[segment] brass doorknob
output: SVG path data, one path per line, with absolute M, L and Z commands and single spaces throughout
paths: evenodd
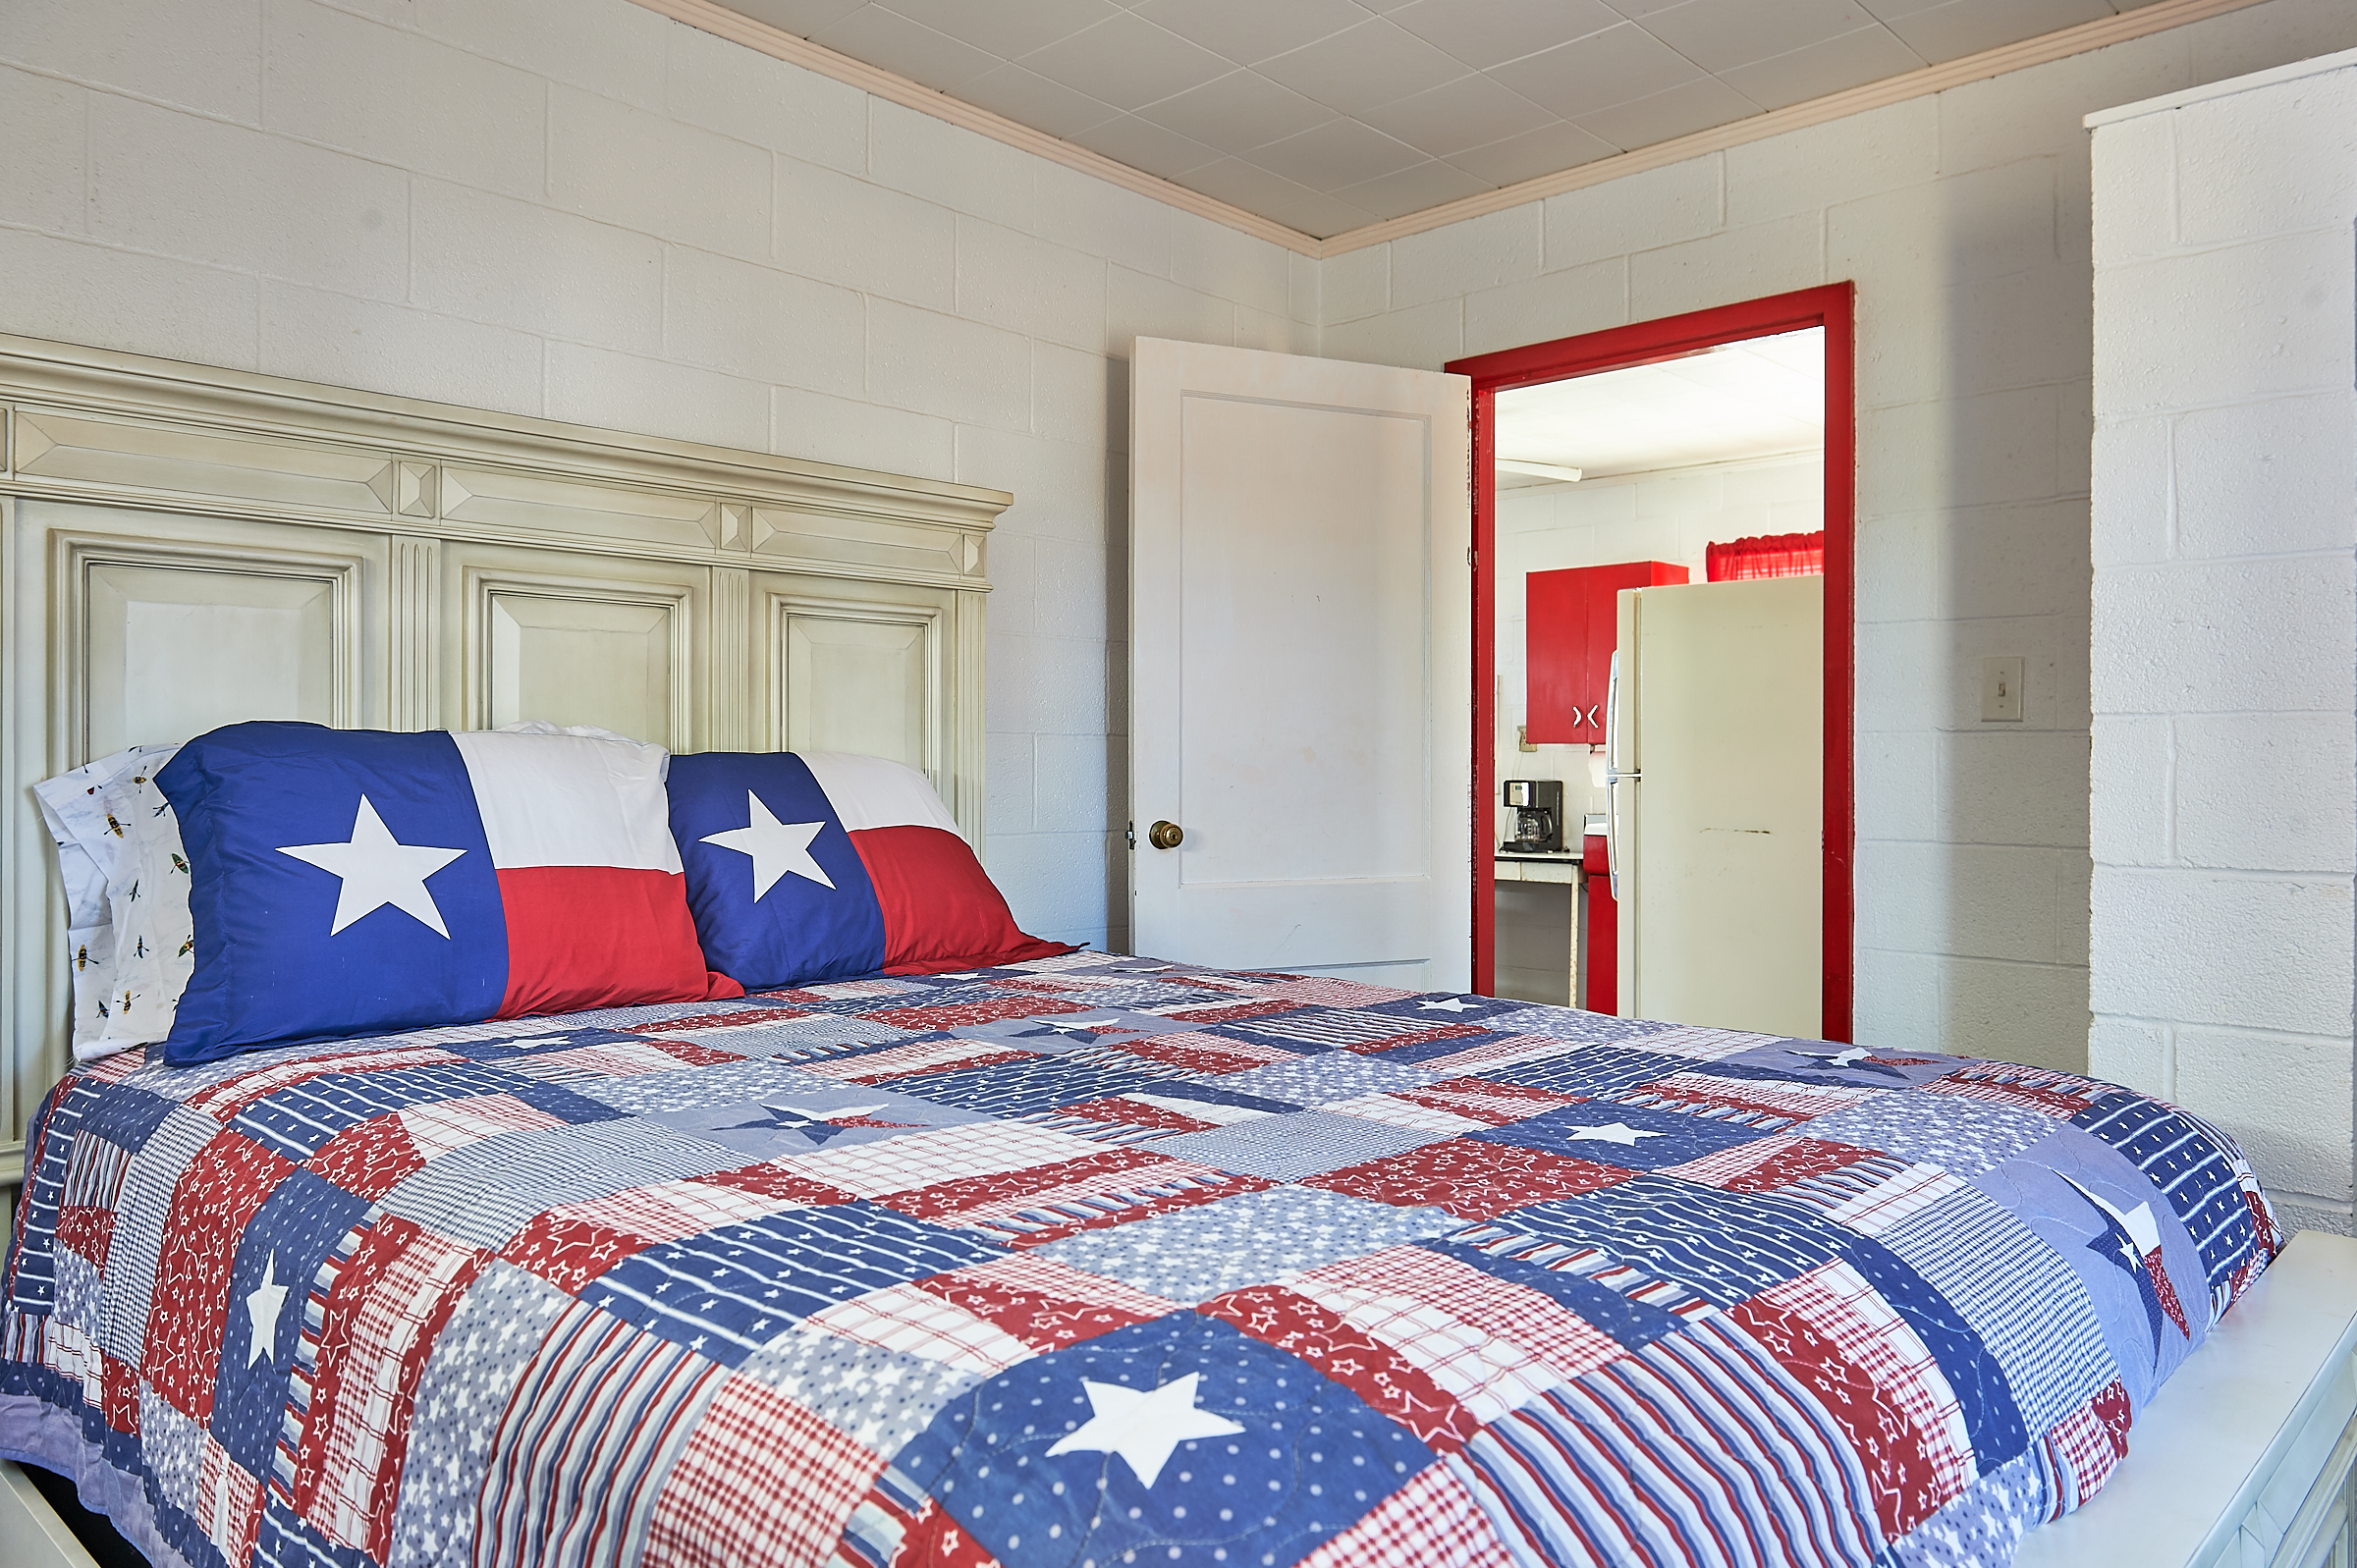
M 1167 850 L 1178 847 L 1183 839 L 1183 830 L 1178 825 L 1167 820 L 1155 822 L 1150 828 L 1148 838 L 1150 844 L 1155 848 Z

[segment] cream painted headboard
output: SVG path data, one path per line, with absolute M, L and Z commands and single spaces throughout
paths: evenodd
M 927 771 L 971 841 L 982 842 L 984 541 L 1011 497 L 1004 492 L 636 436 L 0 335 L 0 768 L 10 787 L 0 858 L 0 1182 L 14 1180 L 26 1122 L 67 1060 L 64 903 L 28 785 L 131 743 L 177 740 L 238 719 L 281 718 L 398 730 L 488 728 L 525 717 L 605 727 L 679 749 L 840 749 L 893 756 Z

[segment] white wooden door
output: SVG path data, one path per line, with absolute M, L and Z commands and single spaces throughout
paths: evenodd
M 1133 351 L 1131 420 L 1131 947 L 1142 953 L 1233 967 L 1315 972 L 1418 988 L 1464 989 L 1470 974 L 1471 625 L 1469 381 L 1458 376 L 1141 338 Z M 1152 841 L 1155 823 L 1175 824 L 1184 837 L 1171 849 Z

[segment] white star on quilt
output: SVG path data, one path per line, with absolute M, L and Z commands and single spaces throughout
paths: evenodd
M 1477 1009 L 1475 1004 L 1458 998 L 1452 998 L 1441 1000 L 1433 1001 L 1421 1001 L 1417 1004 L 1420 1010 L 1435 1010 L 1456 1013 Z
M 288 1291 L 286 1287 L 275 1282 L 275 1251 L 267 1257 L 262 1282 L 245 1298 L 252 1323 L 247 1366 L 271 1358 L 274 1353 L 276 1325 Z
M 424 881 L 466 852 L 463 849 L 406 845 L 396 839 L 364 793 L 360 798 L 350 841 L 282 846 L 279 851 L 327 871 L 343 881 L 329 935 L 333 936 L 386 904 L 406 912 L 447 940 L 450 934 Z
M 1632 1128 L 1617 1120 L 1597 1126 L 1581 1126 L 1568 1129 L 1564 1136 L 1569 1140 L 1594 1141 L 1634 1147 L 1641 1138 L 1665 1136 L 1658 1130 Z
M 825 826 L 824 822 L 782 824 L 758 796 L 748 789 L 749 826 L 705 836 L 701 841 L 748 855 L 752 864 L 755 901 L 759 900 L 788 872 L 833 890 L 835 884 L 810 853 L 808 846 Z
M 1048 1448 L 1050 1457 L 1080 1450 L 1116 1454 L 1124 1459 L 1142 1484 L 1151 1489 L 1178 1443 L 1192 1438 L 1220 1436 L 1243 1432 L 1241 1425 L 1198 1408 L 1194 1404 L 1199 1374 L 1191 1373 L 1146 1393 L 1125 1386 L 1083 1379 L 1082 1385 L 1092 1405 L 1092 1419 Z

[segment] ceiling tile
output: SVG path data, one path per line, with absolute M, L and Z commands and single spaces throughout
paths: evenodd
M 731 0 L 732 9 L 793 34 L 806 38 L 861 7 L 866 0 Z
M 1019 64 L 1073 88 L 1125 109 L 1134 109 L 1204 83 L 1233 69 L 1232 63 L 1127 12 L 1118 12 L 1108 20 L 1023 57 Z
M 1109 0 L 994 0 L 987 6 L 975 6 L 971 0 L 876 0 L 876 4 L 1005 59 L 1013 59 L 1083 29 L 1112 16 L 1119 8 Z
M 1950 0 L 1945 4 L 1889 21 L 1890 28 L 1924 58 L 1937 64 L 2115 14 L 2105 0 Z
M 1567 122 L 1558 122 L 1531 132 L 1449 156 L 1447 161 L 1492 186 L 1507 186 L 1613 155 L 1622 149 Z
M 812 35 L 814 42 L 945 92 L 1000 65 L 1000 58 L 871 3 Z
M 1387 21 L 1372 18 L 1354 27 L 1261 63 L 1261 74 L 1345 114 L 1353 114 L 1441 84 L 1463 74 L 1460 62 Z
M 1875 25 L 1876 19 L 1853 0 L 1777 0 L 1773 5 L 1757 0 L 1687 0 L 1683 3 L 1646 16 L 1643 28 L 1706 70 L 1716 73 L 1789 52 L 1800 47 Z
M 1777 57 L 1724 72 L 1721 80 L 1765 108 L 1776 109 L 1919 69 L 1927 63 L 1887 28 L 1875 26 L 1811 44 Z
M 1375 215 L 1236 158 L 1228 158 L 1189 172 L 1179 183 L 1202 193 L 1260 214 L 1319 238 L 1375 221 Z
M 1568 119 L 1579 119 L 1599 108 L 1648 96 L 1699 78 L 1704 74 L 1691 62 L 1633 24 L 1624 23 L 1603 31 L 1499 67 L 1488 74 L 1523 96 Z
M 1392 21 L 1478 71 L 1549 48 L 1569 39 L 1605 29 L 1621 19 L 1600 0 L 1412 0 L 1388 15 Z
M 1123 115 L 1074 135 L 1069 140 L 1144 172 L 1170 179 L 1220 159 L 1220 151 L 1131 115 Z
M 1142 0 L 1134 8 L 1137 14 L 1193 42 L 1240 64 L 1252 64 L 1369 21 L 1368 8 L 1350 0 Z M 973 0 L 943 0 L 953 4 L 971 4 Z
M 1914 14 L 1945 4 L 1947 0 L 1860 0 L 1861 4 L 1879 19 L 1886 21 L 1898 17 Z
M 1054 136 L 1069 139 L 1077 133 L 1116 117 L 1120 110 L 1014 64 L 1002 65 L 959 88 L 959 98 Z
M 1336 198 L 1374 212 L 1378 218 L 1389 219 L 1486 191 L 1492 188 L 1455 167 L 1433 159 L 1400 171 L 1335 191 Z
M 1296 134 L 1335 118 L 1334 111 L 1249 71 L 1240 70 L 1138 111 L 1142 117 L 1225 151 L 1238 153 Z
M 1253 150 L 1248 160 L 1312 189 L 1330 191 L 1405 168 L 1425 160 L 1419 152 L 1366 126 L 1347 119 L 1337 119 L 1315 129 Z
M 1614 10 L 1632 20 L 1640 19 L 1681 4 L 1685 0 L 1605 0 Z
M 1437 158 L 1554 123 L 1559 118 L 1481 74 L 1468 74 L 1452 82 L 1359 115 L 1362 121 Z
M 1642 147 L 1760 113 L 1760 107 L 1715 78 L 1703 78 L 1645 98 L 1581 117 L 1578 125 L 1621 148 Z

